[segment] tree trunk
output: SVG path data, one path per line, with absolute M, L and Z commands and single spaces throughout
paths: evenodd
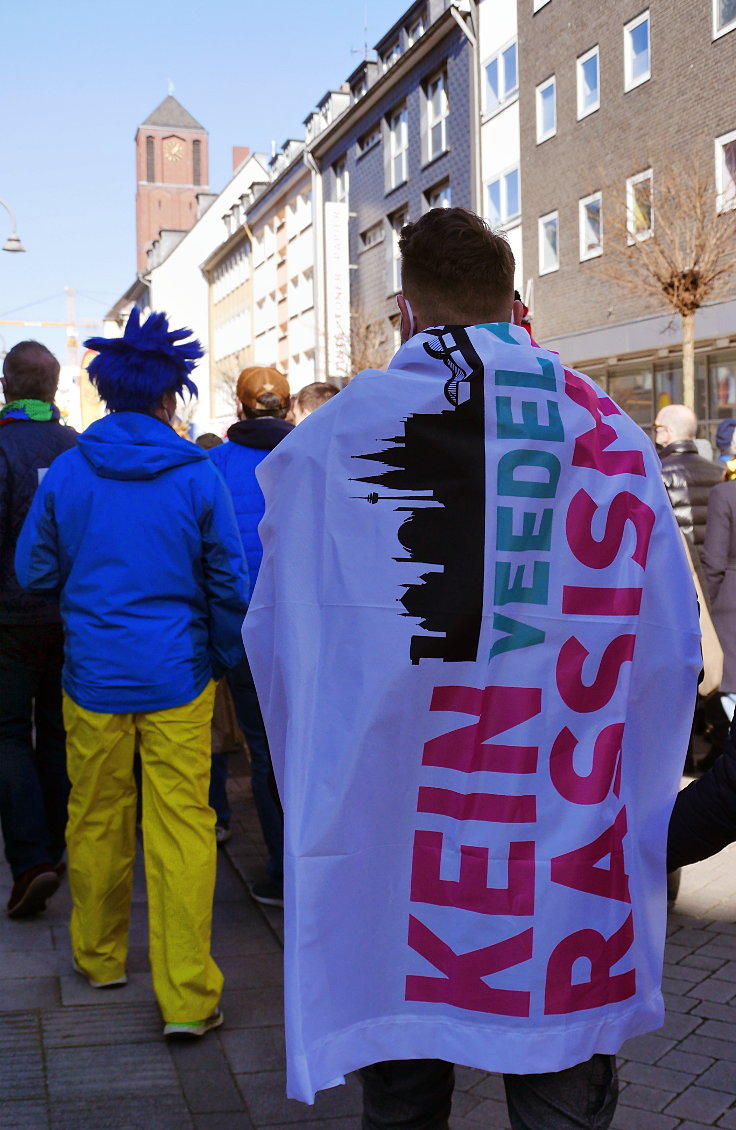
M 682 348 L 683 370 L 683 403 L 694 411 L 697 411 L 695 401 L 695 311 L 682 314 Z

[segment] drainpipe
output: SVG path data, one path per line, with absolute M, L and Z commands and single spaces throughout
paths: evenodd
M 468 8 L 470 27 L 463 17 L 459 8 L 453 3 L 449 9 L 454 19 L 469 42 L 471 51 L 470 82 L 470 117 L 471 202 L 471 209 L 480 215 L 482 211 L 482 176 L 480 110 L 480 62 L 477 30 L 478 22 L 476 18 L 477 5 L 472 1 Z
M 322 325 L 325 305 L 324 290 L 324 261 L 323 184 L 321 171 L 310 150 L 304 149 L 304 162 L 312 172 L 313 202 L 314 270 L 313 286 L 315 315 L 315 380 L 326 380 L 326 360 L 323 356 L 324 351 L 320 343 L 326 339 L 326 327 Z

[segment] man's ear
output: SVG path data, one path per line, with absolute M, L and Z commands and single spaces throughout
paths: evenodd
M 513 301 L 511 319 L 512 324 L 521 326 L 524 314 L 524 304 L 521 300 L 517 299 Z
M 397 302 L 400 313 L 400 335 L 402 344 L 408 341 L 415 333 L 415 322 L 409 301 L 405 298 L 403 294 L 397 294 Z

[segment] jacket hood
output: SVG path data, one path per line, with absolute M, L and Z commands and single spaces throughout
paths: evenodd
M 227 435 L 230 441 L 241 445 L 262 450 L 272 450 L 294 428 L 293 424 L 283 419 L 274 417 L 261 417 L 263 418 L 241 420 L 232 425 L 228 430 Z
M 79 449 L 98 475 L 104 478 L 139 480 L 153 479 L 163 472 L 178 466 L 208 459 L 207 452 L 181 437 L 168 426 L 156 418 L 139 412 L 118 412 L 106 416 L 90 425 L 79 437 Z

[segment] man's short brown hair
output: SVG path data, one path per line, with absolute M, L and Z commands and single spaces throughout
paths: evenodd
M 478 215 L 463 208 L 432 208 L 416 222 L 406 224 L 401 230 L 399 244 L 402 261 L 402 280 L 404 292 L 416 302 L 428 324 L 476 324 L 508 317 L 513 302 L 515 260 L 504 234 L 493 231 Z
M 59 364 L 55 356 L 41 343 L 34 340 L 27 340 L 16 344 L 6 355 L 3 362 L 3 375 L 6 381 L 5 395 L 7 402 L 24 399 L 35 399 L 52 402 L 57 392 L 60 370 Z

